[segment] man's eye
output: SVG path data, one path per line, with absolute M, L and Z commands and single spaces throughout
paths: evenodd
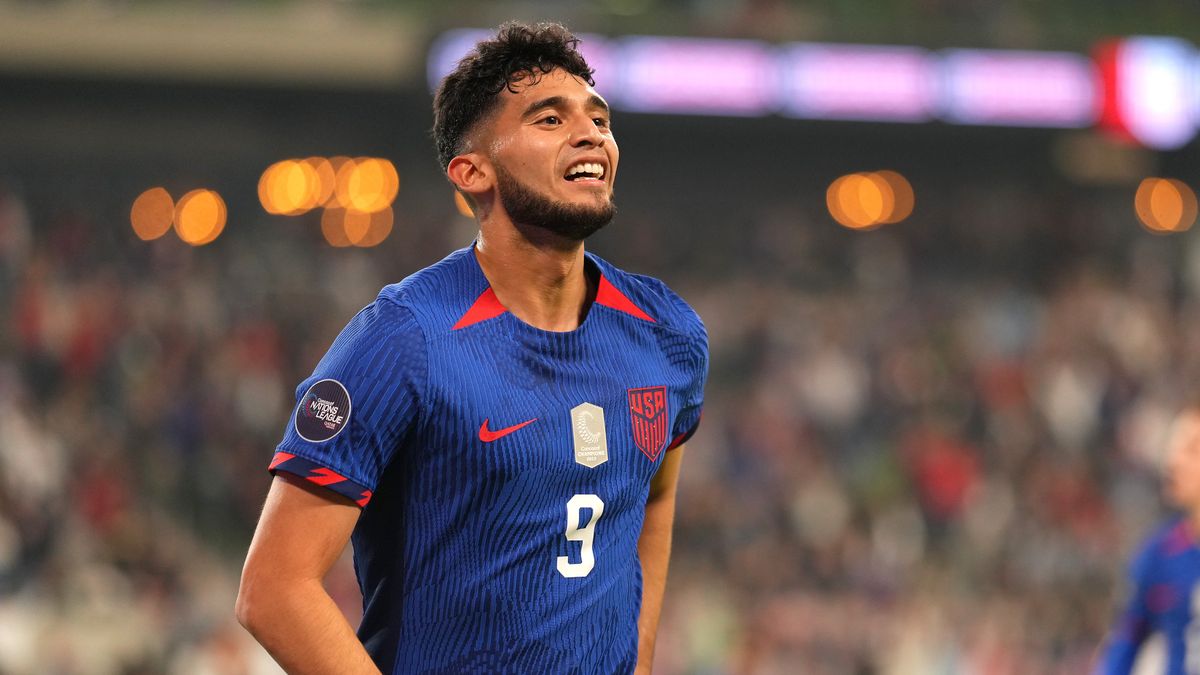
M 609 121 L 604 118 L 594 118 L 593 121 L 598 127 L 605 128 L 609 127 Z
M 542 123 L 546 123 L 556 125 L 560 123 L 560 119 L 556 116 L 547 116 L 541 120 Z

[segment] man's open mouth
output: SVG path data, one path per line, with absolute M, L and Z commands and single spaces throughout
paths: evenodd
M 598 180 L 603 178 L 604 174 L 604 165 L 593 162 L 582 162 L 574 165 L 569 168 L 564 176 L 567 181 L 587 180 Z

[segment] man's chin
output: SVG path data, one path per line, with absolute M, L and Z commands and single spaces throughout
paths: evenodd
M 611 198 L 611 193 L 598 192 L 592 195 L 570 194 L 567 199 L 556 199 L 564 195 L 543 195 L 514 179 L 498 165 L 497 170 L 500 203 L 516 227 L 524 232 L 527 237 L 548 243 L 580 242 L 610 222 L 616 213 L 616 208 Z
M 584 241 L 593 234 L 602 229 L 610 222 L 615 214 L 615 207 L 608 207 L 575 209 L 559 214 L 562 218 L 532 224 L 532 228 L 566 241 L 576 243 Z

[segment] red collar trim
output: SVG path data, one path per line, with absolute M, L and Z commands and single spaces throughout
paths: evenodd
M 474 303 L 452 328 L 452 330 L 457 330 L 498 316 L 508 311 L 499 301 L 493 290 L 489 287 L 478 297 Z
M 1166 552 L 1170 555 L 1177 555 L 1198 543 L 1193 533 L 1188 521 L 1185 519 L 1178 522 L 1176 526 L 1170 530 L 1166 538 L 1165 544 Z
M 490 286 L 476 300 L 463 316 L 453 325 L 452 330 L 456 330 L 497 317 L 507 311 L 498 299 Z M 653 322 L 657 322 L 611 284 L 605 277 L 600 276 L 595 302 L 643 320 Z
M 628 314 L 640 319 L 652 322 L 657 322 L 635 304 L 608 281 L 605 277 L 601 276 L 599 282 L 595 302 Z

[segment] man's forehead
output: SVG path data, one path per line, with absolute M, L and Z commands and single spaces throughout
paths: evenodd
M 543 98 L 552 94 L 570 98 L 577 97 L 584 100 L 594 97 L 600 98 L 595 89 L 583 79 L 556 67 L 549 72 L 530 74 L 501 91 L 502 96 L 510 103 L 517 102 L 525 103 L 536 98 Z

